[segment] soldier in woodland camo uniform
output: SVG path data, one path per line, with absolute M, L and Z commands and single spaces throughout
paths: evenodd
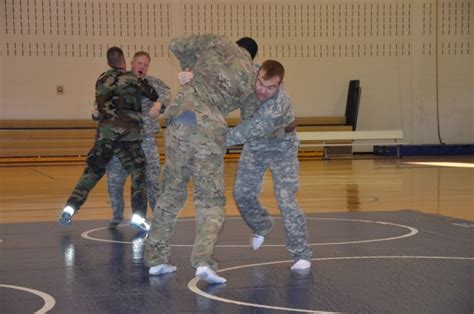
M 121 49 L 117 47 L 112 47 L 107 52 L 107 60 L 111 69 L 101 74 L 96 83 L 96 103 L 100 115 L 95 142 L 87 157 L 87 166 L 68 200 L 59 219 L 60 224 L 69 225 L 72 217 L 80 208 L 86 200 L 88 194 L 105 173 L 107 165 L 115 154 L 122 164 L 132 176 L 132 210 L 142 216 L 146 213 L 147 199 L 146 193 L 145 158 L 140 145 L 142 136 L 141 100 L 142 94 L 156 102 L 158 95 L 145 81 L 139 79 L 131 72 L 126 71 L 125 58 Z
M 146 75 L 151 58 L 148 53 L 139 50 L 134 56 L 131 65 L 131 69 L 134 74 L 140 77 L 144 77 L 155 90 L 160 97 L 156 103 L 145 97 L 141 99 L 142 106 L 143 126 L 143 140 L 141 144 L 146 160 L 146 182 L 149 204 L 153 210 L 156 206 L 159 194 L 160 158 L 155 137 L 159 130 L 158 117 L 161 105 L 168 106 L 170 98 L 170 89 L 164 82 L 155 77 Z M 113 217 L 109 225 L 110 228 L 115 228 L 123 221 L 124 205 L 124 194 L 123 190 L 125 181 L 129 174 L 115 155 L 107 166 L 107 175 L 108 191 L 113 211 Z
M 283 225 L 287 236 L 287 248 L 290 255 L 296 262 L 291 268 L 295 270 L 309 269 L 312 251 L 307 242 L 307 237 L 306 219 L 296 200 L 296 195 L 299 184 L 299 163 L 297 158 L 299 142 L 294 128 L 285 130 L 296 118 L 288 94 L 280 85 L 284 75 L 284 68 L 278 61 L 268 60 L 263 63 L 258 72 L 255 91 L 245 102 L 246 106 L 241 109 L 241 123 L 227 133 L 226 141 L 229 146 L 244 144 L 239 163 L 234 186 L 234 198 L 243 218 L 256 235 L 252 239 L 252 246 L 255 251 L 263 244 L 264 238 L 274 226 L 274 220 L 262 206 L 258 198 L 262 189 L 263 177 L 266 170 L 271 169 L 275 194 L 279 208 L 281 212 Z
M 187 198 L 188 184 L 193 177 L 194 193 L 193 197 L 196 210 L 196 237 L 191 256 L 191 265 L 197 268 L 195 275 L 211 283 L 223 283 L 225 279 L 216 275 L 217 262 L 213 257 L 214 249 L 225 215 L 224 174 L 225 134 L 227 130 L 225 116 L 240 106 L 239 100 L 246 97 L 253 89 L 255 78 L 252 61 L 248 51 L 241 48 L 227 38 L 213 35 L 202 35 L 175 39 L 168 46 L 178 59 L 182 69 L 190 69 L 194 76 L 191 82 L 183 86 L 165 113 L 168 123 L 165 135 L 166 143 L 166 160 L 161 177 L 161 194 L 157 205 L 149 234 L 145 244 L 145 263 L 150 267 L 149 275 L 158 275 L 175 271 L 177 267 L 169 265 L 170 249 L 170 241 L 176 222 L 177 215 L 184 205 Z

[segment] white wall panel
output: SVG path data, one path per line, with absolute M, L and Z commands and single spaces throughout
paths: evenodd
M 167 49 L 170 39 L 176 36 L 207 33 L 223 34 L 237 40 L 240 36 L 253 36 L 259 43 L 260 48 L 257 63 L 271 57 L 282 61 L 288 70 L 285 84 L 290 92 L 299 116 L 339 115 L 344 113 L 348 81 L 359 78 L 363 87 L 358 129 L 402 128 L 412 143 L 438 143 L 438 121 L 442 141 L 448 143 L 474 143 L 473 40 L 474 3 L 469 0 L 301 0 L 287 1 L 275 0 L 247 1 L 225 0 L 14 0 L 0 0 L 0 71 L 0 112 L 3 119 L 88 118 L 95 80 L 106 68 L 105 53 L 110 45 L 122 46 L 129 60 L 136 50 L 148 50 L 153 58 L 150 72 L 168 82 L 176 93 L 177 62 Z M 56 85 L 64 85 L 64 95 L 56 95 Z

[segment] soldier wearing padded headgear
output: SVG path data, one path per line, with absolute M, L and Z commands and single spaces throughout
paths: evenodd
M 299 163 L 297 158 L 299 142 L 295 130 L 286 128 L 296 119 L 289 96 L 281 85 L 284 77 L 284 66 L 276 60 L 267 60 L 261 66 L 258 72 L 255 87 L 255 92 L 245 100 L 246 106 L 241 109 L 241 123 L 227 133 L 226 141 L 229 146 L 244 144 L 238 166 L 234 187 L 233 195 L 241 215 L 254 233 L 250 243 L 255 251 L 263 244 L 265 238 L 274 225 L 274 220 L 262 206 L 258 198 L 262 188 L 264 173 L 269 169 L 272 173 L 275 194 L 280 211 L 287 238 L 287 250 L 295 262 L 291 267 L 292 271 L 310 269 L 312 252 L 307 242 L 308 238 L 305 215 L 297 203 L 296 196 L 299 184 Z
M 162 173 L 160 185 L 162 189 L 149 234 L 145 244 L 144 258 L 150 275 L 159 275 L 176 271 L 176 267 L 170 264 L 170 241 L 179 211 L 182 209 L 187 198 L 188 183 L 193 177 L 194 201 L 196 209 L 196 239 L 191 255 L 191 263 L 196 269 L 196 276 L 211 283 L 222 283 L 226 280 L 216 274 L 217 262 L 213 257 L 214 249 L 225 215 L 224 174 L 225 134 L 227 130 L 225 116 L 242 105 L 240 101 L 253 91 L 255 76 L 251 57 L 247 51 L 225 37 L 213 35 L 201 35 L 171 40 L 169 47 L 180 63 L 182 70 L 189 69 L 188 74 L 192 74 L 190 81 L 182 86 L 176 97 L 164 114 L 169 122 L 165 133 L 166 145 L 166 160 Z
M 105 173 L 107 165 L 115 154 L 127 171 L 132 175 L 132 211 L 143 218 L 146 212 L 147 200 L 146 192 L 145 163 L 144 155 L 140 145 L 142 137 L 141 96 L 144 95 L 153 101 L 157 100 L 158 96 L 152 87 L 148 85 L 146 81 L 140 80 L 131 72 L 126 71 L 125 58 L 121 49 L 117 47 L 113 47 L 107 50 L 107 60 L 111 69 L 100 75 L 96 83 L 96 103 L 99 114 L 99 120 L 95 142 L 87 157 L 87 165 L 81 177 L 77 183 L 59 218 L 59 223 L 66 225 L 70 224 L 72 216 L 77 213 L 87 198 L 88 194 Z M 142 225 L 138 223 L 137 228 L 144 229 Z

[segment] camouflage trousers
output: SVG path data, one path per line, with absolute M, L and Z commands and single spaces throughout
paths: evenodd
M 225 208 L 224 181 L 223 172 L 225 147 L 224 142 L 224 135 L 218 138 L 210 138 L 200 133 L 196 127 L 191 127 L 179 124 L 167 126 L 165 135 L 166 143 L 166 161 L 160 179 L 161 192 L 145 245 L 144 258 L 145 264 L 150 267 L 170 262 L 170 239 L 174 230 L 178 213 L 183 208 L 188 196 L 188 183 L 192 177 L 194 191 L 193 198 L 196 211 L 196 236 L 191 256 L 191 263 L 193 267 L 207 265 L 217 270 L 217 262 L 213 257 L 215 245 L 225 217 Z
M 287 239 L 286 245 L 290 256 L 293 260 L 304 259 L 310 260 L 312 255 L 312 249 L 307 243 L 308 234 L 306 224 L 306 219 L 296 200 L 296 195 L 299 185 L 299 163 L 297 158 L 298 144 L 280 150 L 268 149 L 252 150 L 245 144 L 241 154 L 234 184 L 233 194 L 239 210 L 243 218 L 255 234 L 266 236 L 274 226 L 274 218 L 270 216 L 267 210 L 263 208 L 259 200 L 259 195 L 262 190 L 263 179 L 265 171 L 269 169 L 272 174 L 275 196 L 280 210 Z
M 89 193 L 104 175 L 106 171 L 106 166 L 115 154 L 126 170 L 131 174 L 132 182 L 132 197 L 131 195 L 132 210 L 142 215 L 146 213 L 147 200 L 145 179 L 145 158 L 139 141 L 123 141 L 101 140 L 95 142 L 93 147 L 89 152 L 86 161 L 87 165 L 81 177 L 75 187 L 67 203 L 77 211 L 85 202 Z
M 116 155 L 115 155 L 107 166 L 107 178 L 108 192 L 113 212 L 113 216 L 112 221 L 119 223 L 123 220 L 124 206 L 125 208 L 124 197 L 124 185 L 129 173 L 124 167 Z M 156 138 L 153 136 L 146 136 L 142 141 L 141 146 L 145 156 L 146 162 L 146 180 L 147 194 L 150 207 L 154 209 L 157 203 L 159 195 L 160 158 L 156 143 Z

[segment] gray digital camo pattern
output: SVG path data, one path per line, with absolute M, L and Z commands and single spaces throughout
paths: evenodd
M 244 219 L 255 234 L 266 236 L 274 226 L 274 220 L 262 206 L 259 200 L 259 195 L 262 189 L 263 179 L 266 170 L 270 169 L 272 173 L 275 195 L 282 217 L 282 221 L 287 237 L 287 248 L 290 255 L 294 260 L 303 259 L 310 260 L 312 255 L 311 247 L 307 243 L 308 236 L 305 216 L 298 204 L 296 198 L 299 185 L 299 163 L 297 158 L 299 142 L 295 132 L 284 133 L 284 127 L 288 125 L 296 118 L 289 97 L 284 88 L 281 87 L 276 95 L 263 103 L 258 101 L 254 95 L 247 99 L 247 106 L 241 109 L 241 116 L 242 122 L 228 132 L 226 139 L 229 145 L 245 144 L 240 157 L 233 192 L 236 203 Z
M 196 121 L 195 127 L 177 123 L 170 123 L 166 130 L 166 160 L 161 178 L 162 190 L 146 244 L 144 257 L 146 265 L 151 266 L 169 262 L 170 250 L 169 241 L 175 226 L 177 214 L 182 208 L 187 197 L 188 182 L 193 178 L 194 198 L 196 213 L 197 234 L 191 257 L 191 264 L 195 267 L 208 264 L 213 269 L 217 269 L 217 261 L 212 257 L 219 232 L 223 223 L 225 214 L 224 175 L 225 134 L 227 130 L 225 116 L 240 106 L 240 100 L 246 97 L 254 88 L 255 77 L 252 62 L 249 54 L 227 38 L 213 35 L 201 35 L 172 40 L 170 49 L 178 59 L 183 69 L 188 68 L 195 74 L 192 81 L 181 88 L 178 94 L 165 113 L 165 117 L 171 121 L 187 111 L 194 113 Z
M 146 161 L 146 180 L 148 201 L 152 210 L 156 206 L 159 194 L 160 158 L 155 136 L 160 130 L 157 118 L 152 118 L 147 115 L 155 103 L 146 97 L 142 97 L 143 139 L 141 146 L 145 155 Z M 124 184 L 129 174 L 122 165 L 116 156 L 115 156 L 107 166 L 108 192 L 113 212 L 113 216 L 112 221 L 119 223 L 123 220 L 124 206 Z M 159 100 L 164 106 L 169 106 L 170 96 L 170 88 L 162 81 L 152 76 L 146 76 L 146 79 L 155 90 L 159 96 Z
M 140 144 L 142 137 L 141 94 L 153 100 L 157 100 L 157 94 L 147 83 L 140 80 L 131 72 L 116 68 L 112 68 L 100 75 L 96 83 L 96 96 L 95 103 L 99 112 L 99 121 L 94 145 L 88 154 L 86 167 L 66 204 L 78 211 L 86 200 L 89 193 L 105 173 L 107 165 L 115 154 L 132 178 L 132 211 L 146 214 L 147 204 L 145 166 L 145 158 Z
M 142 105 L 143 123 L 143 127 L 144 137 L 148 136 L 153 137 L 160 131 L 160 127 L 157 118 L 152 118 L 147 115 L 155 103 L 146 97 L 142 97 Z M 170 103 L 170 90 L 169 86 L 165 84 L 162 80 L 152 76 L 146 76 L 145 78 L 154 89 L 159 96 L 159 100 L 164 106 L 168 107 Z

